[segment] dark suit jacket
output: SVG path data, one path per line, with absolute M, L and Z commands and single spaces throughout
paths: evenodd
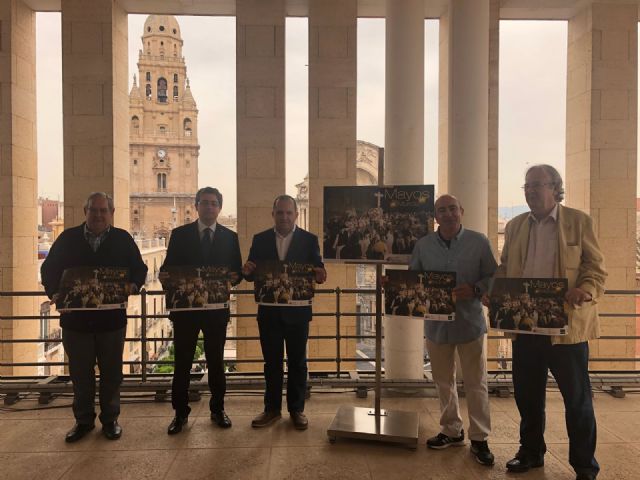
M 160 270 L 168 266 L 201 266 L 205 265 L 226 266 L 230 272 L 237 272 L 237 284 L 241 279 L 242 262 L 237 233 L 218 223 L 213 237 L 212 260 L 206 264 L 203 258 L 201 246 L 200 234 L 198 230 L 198 220 L 194 222 L 175 228 L 171 234 L 166 257 Z M 169 317 L 173 319 L 192 316 L 195 312 L 172 312 Z
M 129 281 L 136 284 L 139 288 L 145 283 L 147 268 L 143 261 L 139 250 L 130 234 L 125 230 L 112 226 L 97 251 L 93 251 L 84 235 L 84 224 L 65 230 L 55 241 L 41 267 L 41 279 L 46 292 L 50 298 L 58 291 L 61 278 L 65 269 L 73 267 L 94 266 L 127 267 L 129 271 Z M 79 311 L 62 313 L 60 322 L 62 327 L 71 330 L 86 332 L 107 331 L 122 328 L 126 325 L 126 311 L 122 309 L 83 312 Z
M 324 267 L 320 253 L 319 245 L 317 236 L 296 226 L 285 260 L 289 261 L 312 264 L 317 267 Z M 248 260 L 258 264 L 264 260 L 279 260 L 276 244 L 275 230 L 272 228 L 254 235 L 250 251 Z M 286 308 L 293 315 L 298 315 L 302 317 L 311 317 L 311 306 L 289 307 L 265 306 L 261 305 L 257 308 L 259 317 L 262 310 L 272 308 Z M 248 281 L 253 281 L 253 275 L 245 277 Z

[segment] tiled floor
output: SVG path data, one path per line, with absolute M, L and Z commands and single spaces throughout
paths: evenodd
M 547 440 L 549 451 L 545 458 L 545 466 L 525 474 L 513 475 L 505 473 L 504 463 L 517 451 L 518 415 L 513 399 L 491 398 L 493 430 L 490 445 L 496 457 L 496 465 L 492 468 L 483 467 L 474 461 L 466 448 L 452 448 L 442 451 L 429 451 L 424 445 L 426 438 L 438 432 L 438 404 L 435 398 L 382 398 L 384 409 L 420 411 L 419 448 L 413 450 L 400 446 L 339 438 L 335 444 L 328 443 L 326 430 L 340 405 L 371 406 L 374 398 L 357 399 L 354 394 L 314 391 L 306 406 L 311 428 L 302 432 L 295 430 L 287 418 L 266 429 L 255 430 L 250 427 L 250 419 L 263 408 L 260 395 L 227 395 L 226 408 L 235 425 L 230 430 L 221 430 L 210 422 L 206 399 L 195 403 L 188 427 L 182 434 L 170 437 L 165 433 L 173 413 L 169 403 L 158 403 L 125 397 L 120 422 L 125 432 L 119 441 L 109 441 L 100 435 L 98 428 L 77 444 L 65 444 L 63 435 L 73 424 L 69 397 L 57 398 L 44 409 L 38 409 L 36 398 L 22 400 L 10 410 L 0 411 L 0 479 L 165 479 L 289 479 L 294 480 L 317 479 L 377 480 L 402 479 L 532 479 L 569 480 L 575 478 L 567 462 L 568 449 L 561 398 L 558 393 L 548 393 Z M 597 457 L 603 469 L 598 479 L 633 480 L 640 478 L 640 395 L 630 394 L 620 400 L 599 392 L 595 398 L 599 440 Z

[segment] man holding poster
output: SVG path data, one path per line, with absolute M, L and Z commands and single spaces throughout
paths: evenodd
M 264 367 L 265 384 L 264 411 L 252 421 L 252 427 L 257 428 L 266 427 L 281 418 L 284 349 L 286 345 L 288 371 L 287 386 L 287 406 L 294 427 L 302 431 L 308 427 L 308 421 L 304 413 L 307 373 L 306 349 L 312 312 L 311 306 L 275 306 L 259 305 L 257 318 L 262 351 L 265 362 Z M 288 195 L 281 195 L 276 198 L 273 204 L 272 213 L 274 227 L 254 235 L 248 260 L 241 271 L 248 281 L 253 281 L 259 263 L 272 260 L 306 263 L 314 265 L 316 283 L 322 284 L 326 279 L 326 273 L 320 254 L 318 237 L 296 226 L 298 214 L 297 205 L 294 198 Z
M 514 395 L 521 418 L 520 427 L 520 449 L 506 465 L 510 472 L 523 472 L 543 465 L 546 446 L 544 441 L 546 384 L 549 369 L 555 378 L 564 401 L 569 442 L 569 462 L 576 472 L 578 480 L 594 480 L 599 472 L 599 465 L 594 456 L 596 445 L 596 424 L 591 395 L 591 387 L 588 373 L 589 341 L 600 336 L 596 301 L 603 295 L 605 278 L 604 260 L 595 235 L 591 218 L 583 212 L 561 205 L 564 196 L 563 181 L 556 169 L 549 165 L 537 165 L 528 169 L 523 187 L 527 203 L 532 211 L 517 216 L 508 223 L 505 230 L 505 243 L 497 276 L 511 278 L 568 278 L 568 288 L 565 299 L 569 307 L 569 319 L 568 334 L 561 336 L 542 336 L 518 333 L 512 343 Z
M 491 429 L 487 382 L 486 353 L 484 337 L 487 329 L 480 299 L 486 291 L 497 266 L 487 238 L 483 234 L 466 229 L 460 224 L 464 211 L 459 201 L 453 196 L 444 194 L 435 202 L 435 218 L 439 226 L 438 230 L 421 238 L 415 246 L 410 264 L 410 270 L 455 272 L 457 284 L 453 291 L 455 298 L 455 321 L 426 321 L 427 348 L 431 362 L 433 378 L 436 385 L 440 403 L 442 432 L 426 441 L 429 448 L 438 449 L 464 445 L 463 421 L 460 415 L 455 376 L 455 351 L 459 352 L 470 420 L 469 435 L 471 442 L 471 452 L 479 463 L 490 466 L 494 464 L 494 457 L 488 446 L 487 439 Z
M 78 441 L 94 428 L 95 416 L 95 393 L 96 387 L 95 368 L 96 360 L 100 371 L 99 399 L 101 411 L 99 417 L 104 435 L 111 440 L 119 439 L 123 431 L 117 421 L 120 411 L 120 387 L 122 380 L 123 352 L 127 323 L 126 310 L 122 308 L 101 310 L 89 310 L 83 309 L 61 313 L 60 322 L 64 349 L 69 361 L 69 372 L 74 391 L 73 408 L 76 424 L 66 435 L 65 441 L 69 443 Z M 64 302 L 61 293 L 61 281 L 65 270 L 70 271 L 76 267 L 127 267 L 129 283 L 126 294 L 136 292 L 145 282 L 147 269 L 136 244 L 129 233 L 112 225 L 115 205 L 111 196 L 103 192 L 96 192 L 89 195 L 84 210 L 87 219 L 82 225 L 66 229 L 55 241 L 41 267 L 42 283 L 48 295 L 60 310 Z M 75 306 L 85 305 L 90 302 L 86 301 Z
M 230 317 L 229 308 L 177 311 L 169 313 L 174 332 L 175 367 L 172 385 L 172 405 L 175 411 L 175 416 L 168 428 L 168 435 L 179 434 L 188 421 L 188 417 L 191 410 L 188 404 L 188 390 L 194 354 L 200 331 L 203 333 L 205 354 L 208 366 L 208 380 L 211 393 L 210 406 L 211 420 L 222 428 L 228 428 L 233 425 L 224 410 L 224 398 L 226 390 L 226 380 L 224 366 L 224 349 L 227 327 Z M 216 188 L 205 187 L 196 192 L 195 204 L 199 219 L 192 223 L 175 228 L 172 232 L 162 270 L 172 267 L 195 266 L 193 267 L 216 266 L 226 267 L 230 273 L 231 284 L 236 284 L 240 282 L 241 256 L 237 234 L 216 222 L 222 207 L 223 196 Z M 160 280 L 168 278 L 167 272 L 162 272 Z

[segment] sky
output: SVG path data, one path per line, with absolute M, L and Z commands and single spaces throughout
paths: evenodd
M 500 52 L 499 205 L 504 206 L 522 205 L 524 201 L 520 187 L 527 165 L 549 162 L 564 173 L 566 86 L 567 23 L 558 21 L 502 21 L 500 27 Z M 217 186 L 225 196 L 225 214 L 236 214 L 235 47 L 235 19 L 231 17 L 204 17 L 178 16 L 184 43 L 183 50 L 192 92 L 199 108 L 199 186 Z M 36 22 L 39 195 L 63 199 L 63 179 L 61 33 L 59 13 L 37 13 Z M 295 184 L 302 181 L 307 172 L 308 150 L 308 89 L 307 70 L 308 58 L 307 19 L 289 17 L 286 24 L 286 184 L 288 193 L 295 193 Z M 358 24 L 357 83 L 357 138 L 384 147 L 384 64 L 385 52 L 384 19 L 359 19 Z M 425 168 L 424 183 L 437 184 L 438 43 L 438 21 L 425 21 Z M 129 15 L 129 83 L 138 72 L 137 63 L 145 15 Z

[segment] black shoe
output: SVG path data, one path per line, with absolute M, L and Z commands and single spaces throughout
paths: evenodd
M 72 429 L 66 434 L 65 439 L 66 443 L 72 443 L 77 441 L 84 437 L 86 434 L 95 428 L 94 424 L 80 424 L 76 423 Z
M 122 434 L 122 427 L 118 424 L 117 419 L 116 421 L 110 422 L 103 424 L 102 431 L 106 438 L 110 440 L 116 440 L 120 438 Z
M 215 423 L 221 428 L 229 428 L 233 425 L 230 419 L 224 411 L 218 412 L 211 412 L 211 420 Z
M 306 416 L 305 416 L 303 412 L 290 412 L 290 416 L 295 428 L 299 430 L 306 430 L 308 427 L 308 420 Z
M 464 430 L 462 430 L 459 436 L 455 437 L 450 437 L 443 433 L 440 433 L 437 435 L 428 439 L 426 443 L 429 448 L 436 449 L 442 449 L 447 448 L 450 446 L 464 446 Z
M 254 428 L 261 428 L 266 427 L 270 425 L 281 418 L 281 411 L 265 411 L 260 414 L 252 420 L 251 426 Z
M 489 466 L 493 466 L 495 461 L 494 456 L 491 452 L 486 441 L 477 441 L 471 440 L 471 445 L 470 450 L 472 454 L 475 458 L 477 462 L 483 465 Z
M 188 423 L 188 416 L 183 417 L 176 415 L 172 420 L 168 428 L 167 433 L 170 435 L 174 435 L 180 433 L 185 425 Z
M 515 457 L 506 463 L 506 467 L 509 472 L 516 473 L 520 473 L 525 472 L 532 468 L 536 468 L 544 466 L 544 461 L 543 457 L 538 458 L 532 457 L 521 450 L 519 450 Z

